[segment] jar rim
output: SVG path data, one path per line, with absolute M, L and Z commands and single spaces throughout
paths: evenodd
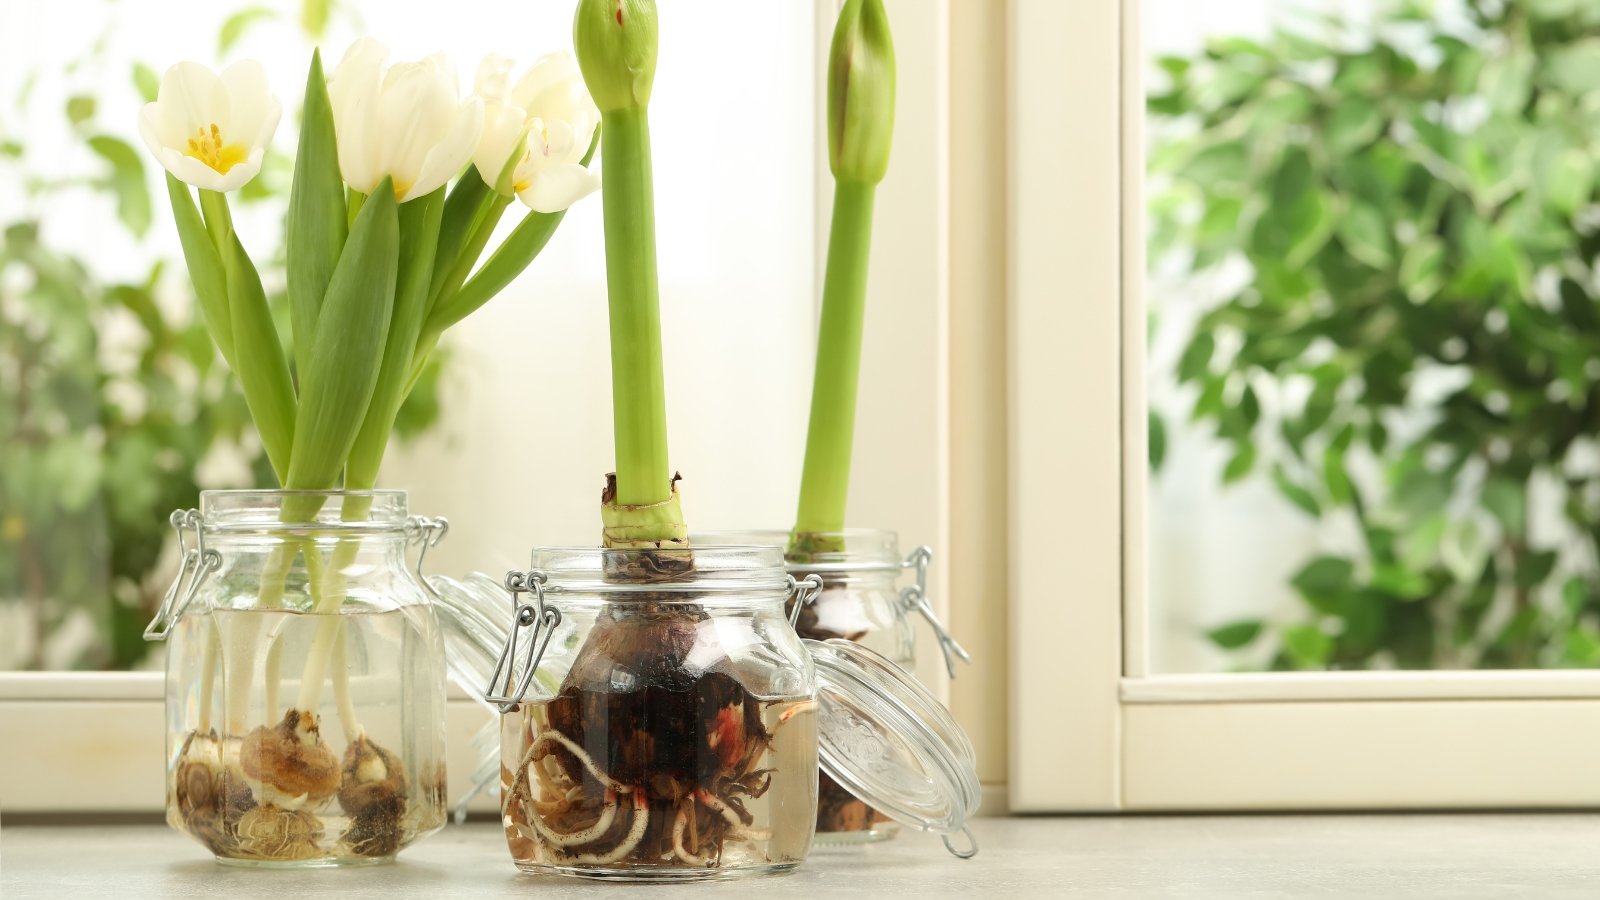
M 597 594 L 678 593 L 701 595 L 720 593 L 789 592 L 791 584 L 780 547 L 755 544 L 707 544 L 683 548 L 643 549 L 606 548 L 595 546 L 539 546 L 531 550 L 529 574 L 543 575 L 544 590 L 555 593 L 593 593 Z M 684 573 L 646 582 L 628 581 L 606 575 L 648 556 L 658 563 L 664 559 L 685 563 Z
M 406 491 L 391 489 L 367 490 L 286 490 L 231 489 L 201 491 L 199 511 L 201 525 L 207 532 L 238 533 L 282 532 L 351 533 L 404 533 L 408 519 L 408 496 Z
M 717 543 L 775 545 L 786 552 L 785 565 L 790 573 L 800 575 L 813 573 L 849 575 L 853 573 L 898 572 L 906 566 L 899 549 L 897 531 L 884 529 L 848 528 L 835 531 L 809 533 L 830 548 L 812 551 L 806 559 L 787 556 L 793 531 L 772 529 L 725 531 L 713 531 L 691 535 L 691 542 L 702 539 Z

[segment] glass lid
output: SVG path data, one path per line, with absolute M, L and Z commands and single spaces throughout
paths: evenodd
M 973 748 L 964 731 L 940 702 L 907 671 L 880 654 L 852 641 L 836 639 L 825 641 L 804 640 L 817 668 L 819 753 L 822 769 L 852 794 L 910 828 L 942 834 L 946 848 L 960 858 L 975 856 L 978 847 L 965 821 L 977 811 L 981 798 Z M 951 839 L 956 833 L 965 835 L 965 848 Z

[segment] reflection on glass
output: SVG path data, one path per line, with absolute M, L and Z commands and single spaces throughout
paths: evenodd
M 1209 4 L 1146 0 L 1149 162 L 1151 511 L 1150 556 L 1155 670 L 1526 668 L 1600 665 L 1600 258 L 1595 145 L 1600 145 L 1600 5 L 1549 0 L 1464 0 Z

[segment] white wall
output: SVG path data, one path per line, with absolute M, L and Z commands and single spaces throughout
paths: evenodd
M 727 4 L 668 4 L 662 13 L 662 55 L 651 109 L 672 464 L 683 471 L 685 512 L 696 529 L 787 526 L 797 495 L 814 336 L 815 28 L 811 3 Z M 598 536 L 597 504 L 603 476 L 612 466 L 609 370 L 600 203 L 594 197 L 579 204 L 527 274 L 451 334 L 452 362 L 445 385 L 446 413 L 438 434 L 390 455 L 383 481 L 411 491 L 414 510 L 452 518 L 452 536 L 429 563 L 436 572 L 497 571 L 520 563 L 534 543 L 593 543 Z M 161 69 L 181 58 L 215 64 L 217 28 L 236 7 L 188 0 L 0 2 L 0 98 L 13 95 L 26 72 L 41 64 L 56 71 L 100 36 L 82 24 L 107 22 L 104 47 L 82 73 L 39 83 L 30 116 L 0 116 L 0 131 L 18 130 L 27 140 L 35 167 L 66 174 L 95 172 L 96 159 L 75 151 L 59 110 L 67 95 L 84 90 L 99 97 L 106 121 L 139 147 L 134 123 L 140 102 L 127 80 L 133 58 Z M 570 45 L 572 4 L 500 0 L 347 0 L 324 50 L 330 67 L 353 36 L 370 32 L 407 58 L 445 49 L 455 60 L 466 89 L 480 57 L 491 50 L 526 60 Z M 156 226 L 142 244 L 127 239 L 107 203 L 93 196 L 54 205 L 43 213 L 47 240 L 92 256 L 105 277 L 135 277 L 154 255 L 178 256 L 164 194 L 156 193 Z M 299 3 L 278 2 L 286 19 L 255 28 L 231 55 L 261 58 L 287 110 L 275 144 L 289 152 L 309 51 L 292 22 Z M 240 225 L 259 258 L 278 241 L 278 212 L 264 209 Z M 18 210 L 20 186 L 0 183 L 0 202 Z

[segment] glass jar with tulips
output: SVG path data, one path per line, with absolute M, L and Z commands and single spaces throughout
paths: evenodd
M 443 822 L 443 775 L 439 739 L 443 678 L 438 629 L 426 597 L 402 565 L 407 523 L 403 493 L 374 491 L 396 414 L 447 329 L 483 305 L 529 265 L 559 224 L 567 207 L 600 186 L 588 165 L 600 117 L 569 54 L 545 57 L 512 84 L 510 61 L 492 57 L 480 68 L 477 93 L 462 97 L 453 68 L 442 55 L 390 65 L 383 45 L 367 38 L 353 44 L 329 78 L 314 54 L 306 84 L 285 235 L 290 342 L 282 341 L 256 269 L 233 225 L 227 195 L 257 175 L 282 111 L 258 63 L 237 63 L 219 74 L 192 62 L 173 66 L 138 119 L 144 142 L 167 170 L 168 194 L 199 309 L 218 352 L 237 377 L 281 489 L 235 497 L 208 493 L 198 511 L 174 514 L 181 536 L 191 534 L 184 567 L 148 637 L 169 639 L 169 822 L 200 840 L 220 861 L 264 865 L 330 865 L 384 860 Z M 517 198 L 529 209 L 497 248 L 488 246 L 497 224 Z M 331 748 L 323 684 L 329 683 L 345 751 Z M 404 678 L 378 677 L 399 666 Z

